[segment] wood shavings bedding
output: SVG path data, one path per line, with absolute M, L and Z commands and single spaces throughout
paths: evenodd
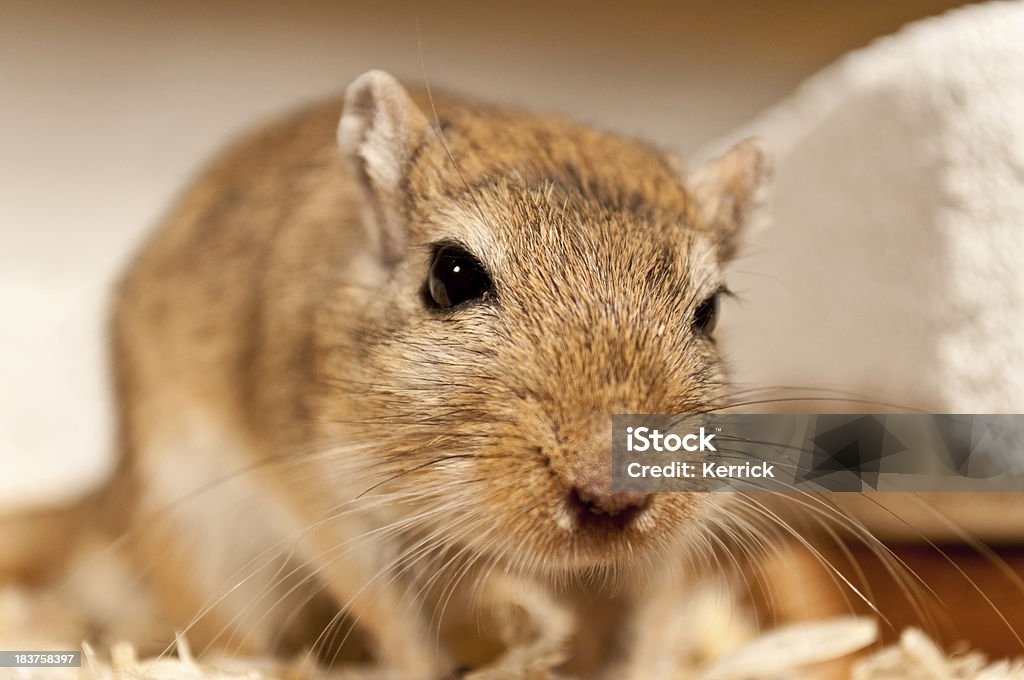
M 0 680 L 314 680 L 369 680 L 381 677 L 370 669 L 338 669 L 326 673 L 303 658 L 284 660 L 215 656 L 196 660 L 184 638 L 178 638 L 176 654 L 161 658 L 139 659 L 133 645 L 121 642 L 106 652 L 85 644 L 68 643 L 85 628 L 51 595 L 9 588 L 0 590 L 0 649 L 25 649 L 40 650 L 83 649 L 82 668 L 0 668 Z M 712 630 L 724 633 L 717 636 L 681 636 L 698 640 L 702 650 L 687 649 L 689 662 L 682 659 L 660 659 L 640 675 L 623 668 L 623 677 L 672 680 L 795 680 L 814 677 L 813 664 L 845 657 L 876 642 L 879 628 L 873 619 L 849 617 L 789 626 L 757 634 L 749 621 L 722 627 L 723 608 L 721 600 L 698 596 L 688 603 L 687 626 L 691 631 Z M 1024 659 L 991 661 L 977 651 L 948 655 L 920 630 L 906 629 L 898 642 L 854 661 L 848 677 L 852 680 L 1024 680 Z M 717 600 L 717 608 L 708 605 Z

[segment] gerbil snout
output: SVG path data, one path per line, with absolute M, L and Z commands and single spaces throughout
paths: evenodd
M 569 505 L 574 510 L 576 524 L 581 528 L 622 529 L 629 525 L 642 512 L 649 502 L 650 495 L 645 493 L 615 493 L 608 489 L 596 484 L 585 484 L 585 485 L 573 487 L 569 494 Z
M 550 465 L 555 474 L 568 490 L 566 500 L 577 529 L 598 529 L 613 530 L 626 528 L 642 513 L 649 503 L 649 494 L 615 492 L 612 487 L 611 458 L 610 443 L 597 436 L 575 446 L 567 446 L 550 460 Z

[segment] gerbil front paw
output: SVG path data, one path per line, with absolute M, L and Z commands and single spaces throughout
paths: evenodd
M 505 651 L 491 663 L 471 670 L 462 670 L 449 677 L 460 680 L 563 680 L 567 678 L 553 670 L 562 665 L 567 656 L 567 641 L 575 626 L 571 613 L 538 584 L 502 575 L 494 575 L 487 582 L 482 592 L 481 604 L 493 615 L 494 631 L 505 647 Z

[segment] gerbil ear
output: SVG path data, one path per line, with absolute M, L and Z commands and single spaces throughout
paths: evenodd
M 383 260 L 390 264 L 402 259 L 407 238 L 401 191 L 409 170 L 411 158 L 427 130 L 426 118 L 400 83 L 392 75 L 375 69 L 360 76 L 346 90 L 344 109 L 338 128 L 338 141 L 354 175 L 360 182 L 366 195 L 369 210 L 367 216 L 371 232 Z
M 711 161 L 690 176 L 687 184 L 697 204 L 701 221 L 716 232 L 719 257 L 723 262 L 734 256 L 739 244 L 739 234 L 755 204 L 759 190 L 770 175 L 764 154 L 756 140 L 748 139 L 738 143 L 723 155 Z

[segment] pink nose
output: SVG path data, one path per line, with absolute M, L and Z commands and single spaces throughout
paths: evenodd
M 572 494 L 580 505 L 586 510 L 594 514 L 615 516 L 624 513 L 633 513 L 643 508 L 647 502 L 650 494 L 635 492 L 613 492 L 600 483 L 586 483 L 573 488 Z

